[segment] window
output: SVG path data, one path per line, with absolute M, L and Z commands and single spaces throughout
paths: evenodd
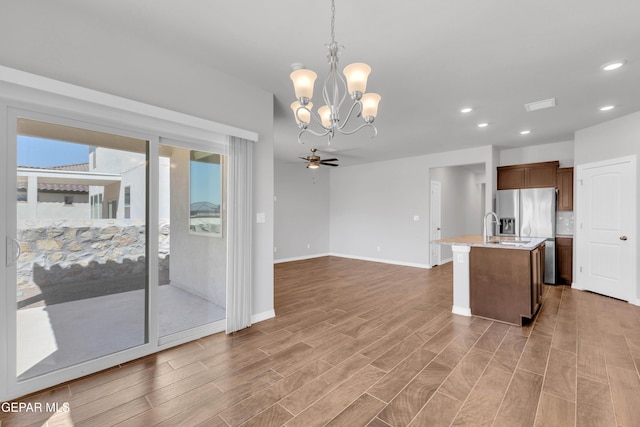
M 72 196 L 64 196 L 64 204 L 67 205 L 73 205 L 74 197 Z
M 189 227 L 191 233 L 218 237 L 222 237 L 222 155 L 202 151 L 190 150 L 190 183 L 189 188 L 190 212 Z
M 127 219 L 131 218 L 131 186 L 125 186 L 124 189 L 124 218 Z

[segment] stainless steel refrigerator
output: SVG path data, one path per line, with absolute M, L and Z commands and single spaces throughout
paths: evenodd
M 496 234 L 500 236 L 533 237 L 546 238 L 545 261 L 545 272 L 544 283 L 551 284 L 556 284 L 555 242 L 556 230 L 556 211 L 557 195 L 556 188 L 537 188 L 539 189 L 497 190 L 496 205 L 496 211 L 498 218 Z

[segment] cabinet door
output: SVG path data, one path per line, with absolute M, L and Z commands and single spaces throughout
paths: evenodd
M 541 255 L 541 248 L 537 248 L 531 251 L 531 315 L 533 316 L 538 309 L 541 301 L 543 276 L 543 272 L 542 267 L 543 263 L 543 259 Z
M 525 168 L 525 188 L 537 188 L 556 187 L 557 162 L 549 162 L 549 163 L 534 167 L 529 167 Z
M 573 168 L 559 168 L 557 174 L 558 196 L 558 211 L 573 211 Z
M 515 189 L 519 189 L 524 187 L 524 175 L 525 169 L 518 167 L 498 167 L 498 177 L 497 188 L 498 190 Z
M 558 271 L 559 284 L 571 284 L 572 280 L 573 248 L 572 249 L 573 242 L 573 238 L 556 238 L 556 244 Z

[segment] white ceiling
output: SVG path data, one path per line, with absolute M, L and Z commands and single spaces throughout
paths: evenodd
M 338 136 L 332 144 L 343 165 L 447 151 L 491 144 L 506 148 L 572 140 L 574 131 L 640 110 L 640 0 L 536 0 L 475 0 L 441 1 L 336 0 L 336 40 L 343 46 L 341 68 L 352 62 L 367 62 L 373 69 L 367 89 L 383 95 L 377 120 L 378 138 L 371 139 L 367 128 L 354 136 Z M 92 19 L 106 20 L 115 30 L 144 38 L 230 74 L 275 95 L 275 157 L 289 161 L 308 154 L 309 147 L 325 148 L 326 139 L 310 138 L 303 147 L 297 144 L 297 129 L 289 106 L 294 96 L 289 76 L 291 63 L 301 62 L 318 73 L 320 83 L 326 74 L 326 45 L 330 40 L 330 0 L 240 0 L 228 1 L 194 0 L 180 2 L 173 0 L 63 0 L 59 1 Z M 524 103 L 556 97 L 557 108 L 527 113 Z M 623 57 L 628 65 L 616 71 L 603 72 L 599 65 Z M 458 112 L 462 106 L 473 106 L 474 112 L 464 115 Z M 602 113 L 598 107 L 615 103 L 616 109 Z M 490 124 L 482 130 L 475 125 L 483 120 Z M 531 135 L 521 136 L 519 130 L 531 129 Z M 316 98 L 321 92 L 316 84 Z

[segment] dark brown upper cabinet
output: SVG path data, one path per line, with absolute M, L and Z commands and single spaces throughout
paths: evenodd
M 573 211 L 573 167 L 566 168 L 559 168 L 557 172 L 558 200 L 557 210 L 562 211 Z
M 547 162 L 523 164 L 519 165 L 503 166 L 497 168 L 497 190 L 513 189 L 557 187 L 557 173 L 559 166 L 559 161 L 553 161 Z

